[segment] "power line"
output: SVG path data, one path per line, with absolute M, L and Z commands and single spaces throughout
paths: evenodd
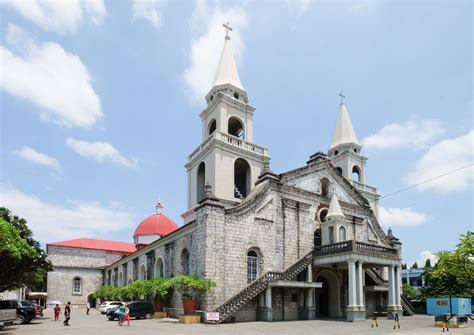
M 459 171 L 472 166 L 474 165 L 474 163 L 470 163 L 470 164 L 464 166 L 456 169 L 437 176 L 412 185 L 394 192 L 387 195 L 384 195 L 378 199 L 382 199 L 399 193 L 418 186 L 435 180 L 451 174 Z

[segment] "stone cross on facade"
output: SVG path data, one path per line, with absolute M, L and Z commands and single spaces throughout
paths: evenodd
M 223 26 L 226 30 L 226 34 L 225 38 L 226 40 L 230 40 L 229 31 L 232 31 L 233 30 L 230 25 L 228 21 L 227 23 L 223 24 Z
M 341 99 L 340 103 L 343 104 L 344 102 L 345 96 L 342 91 L 339 93 L 339 95 Z

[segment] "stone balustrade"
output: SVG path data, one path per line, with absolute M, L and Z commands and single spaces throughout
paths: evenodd
M 381 256 L 393 258 L 398 258 L 398 250 L 394 248 L 390 248 L 373 244 L 351 240 L 346 241 L 330 244 L 320 246 L 315 248 L 313 253 L 314 257 L 323 256 L 342 253 L 351 252 L 376 256 Z
M 215 140 L 229 144 L 233 146 L 239 147 L 243 149 L 254 153 L 260 155 L 268 155 L 266 148 L 259 146 L 241 139 L 235 136 L 231 135 L 218 131 L 214 131 L 211 135 L 188 156 L 188 161 L 190 161 L 206 147 L 207 147 L 212 140 Z

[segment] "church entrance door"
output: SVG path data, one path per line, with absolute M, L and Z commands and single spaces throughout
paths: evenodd
M 316 304 L 316 316 L 319 317 L 329 317 L 329 287 L 327 282 L 325 278 L 320 278 L 316 281 L 322 283 L 322 287 L 320 288 L 316 288 L 316 300 L 315 298 Z

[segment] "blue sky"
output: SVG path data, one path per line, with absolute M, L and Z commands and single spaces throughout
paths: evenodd
M 473 228 L 473 130 L 472 5 L 471 1 L 249 1 L 107 1 L 85 2 L 77 0 L 65 4 L 34 1 L 26 2 L 2 2 L 0 27 L 1 91 L 1 203 L 28 220 L 37 238 L 44 243 L 72 238 L 89 237 L 130 241 L 136 225 L 153 211 L 159 194 L 168 216 L 181 224 L 180 214 L 186 210 L 186 158 L 200 143 L 201 133 L 199 120 L 223 44 L 224 30 L 221 25 L 228 20 L 233 25 L 232 40 L 242 82 L 256 111 L 254 115 L 254 143 L 270 148 L 272 170 L 279 173 L 304 165 L 311 153 L 328 150 L 337 117 L 340 90 L 346 94 L 346 105 L 365 155 L 369 158 L 366 174 L 367 183 L 386 194 L 461 167 L 470 166 L 450 175 L 382 200 L 381 224 L 386 229 L 390 226 L 403 243 L 405 261 L 411 263 L 442 249 L 454 248 L 460 234 Z

